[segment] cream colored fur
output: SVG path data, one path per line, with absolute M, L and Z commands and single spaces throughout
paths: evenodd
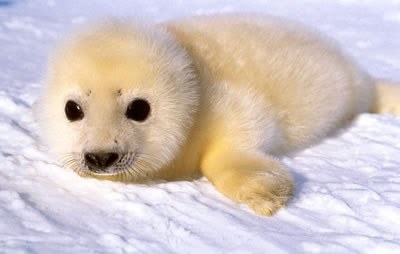
M 363 71 L 330 40 L 298 24 L 276 18 L 239 15 L 195 17 L 154 25 L 131 24 L 113 20 L 98 24 L 64 42 L 51 60 L 43 95 L 37 106 L 44 139 L 65 164 L 81 175 L 126 182 L 138 182 L 155 179 L 181 179 L 202 173 L 225 195 L 238 202 L 245 203 L 261 215 L 272 215 L 292 197 L 295 184 L 289 173 L 279 161 L 278 156 L 309 146 L 330 134 L 360 113 L 369 111 L 400 114 L 400 87 L 386 83 L 376 86 L 376 81 Z M 106 175 L 94 174 L 82 169 L 82 154 L 91 151 L 111 151 L 135 154 L 135 163 L 123 173 Z M 141 124 L 128 119 L 123 115 L 129 102 L 136 97 L 146 98 L 151 106 L 151 116 Z M 81 121 L 71 122 L 65 117 L 64 106 L 69 98 L 79 102 L 85 114 Z

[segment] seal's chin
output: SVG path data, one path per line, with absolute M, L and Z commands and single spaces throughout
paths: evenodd
M 82 167 L 82 170 L 87 174 L 95 176 L 115 176 L 121 174 L 127 173 L 129 171 L 129 167 L 126 168 L 121 170 L 122 169 L 114 169 L 113 167 L 106 169 L 99 169 L 87 167 Z

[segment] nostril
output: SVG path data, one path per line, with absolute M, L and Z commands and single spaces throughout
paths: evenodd
M 117 153 L 86 153 L 84 156 L 85 161 L 88 166 L 97 168 L 102 169 L 109 167 L 115 163 L 118 159 L 119 157 Z
M 105 154 L 104 161 L 104 165 L 105 167 L 109 167 L 110 166 L 116 162 L 118 158 L 118 154 L 114 153 L 107 153 L 109 154 Z
M 86 153 L 84 157 L 86 162 L 89 166 L 96 167 L 98 167 L 98 161 L 96 155 L 97 154 L 91 153 Z

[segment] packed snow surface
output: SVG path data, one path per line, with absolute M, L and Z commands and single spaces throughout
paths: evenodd
M 38 127 L 33 120 L 30 107 L 38 96 L 47 56 L 57 39 L 76 26 L 99 17 L 111 15 L 137 18 L 159 22 L 180 16 L 236 12 L 253 12 L 289 17 L 319 29 L 337 39 L 350 55 L 374 76 L 400 80 L 400 0 L 334 0 L 330 1 L 252 0 L 231 1 L 227 0 L 166 1 L 160 0 L 138 1 L 108 1 L 0 0 L 0 253 L 275 253 L 400 253 L 400 118 L 388 115 L 362 114 L 345 130 L 317 145 L 283 160 L 298 182 L 294 200 L 272 217 L 257 216 L 245 206 L 236 204 L 224 197 L 204 178 L 191 182 L 177 182 L 148 185 L 125 184 L 81 178 L 69 170 L 62 168 L 37 140 Z

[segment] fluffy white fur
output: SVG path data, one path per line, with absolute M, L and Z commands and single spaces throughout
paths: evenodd
M 308 146 L 327 136 L 358 114 L 371 111 L 378 113 L 387 112 L 400 114 L 400 89 L 393 84 L 385 83 L 376 87 L 377 82 L 363 71 L 330 40 L 293 22 L 270 17 L 235 15 L 194 17 L 153 25 L 134 24 L 113 20 L 100 23 L 62 43 L 51 60 L 43 94 L 37 110 L 44 137 L 52 150 L 68 166 L 81 175 L 126 182 L 159 179 L 181 179 L 202 173 L 224 194 L 234 200 L 248 205 L 258 214 L 271 215 L 291 197 L 295 185 L 291 176 L 279 161 L 277 156 Z M 105 174 L 92 173 L 85 164 L 84 153 L 93 152 L 116 152 L 123 158 Z M 151 115 L 143 122 L 132 121 L 124 115 L 128 105 L 134 98 L 144 98 L 151 104 Z M 83 120 L 71 122 L 65 116 L 64 108 L 67 100 L 75 100 L 84 112 Z

